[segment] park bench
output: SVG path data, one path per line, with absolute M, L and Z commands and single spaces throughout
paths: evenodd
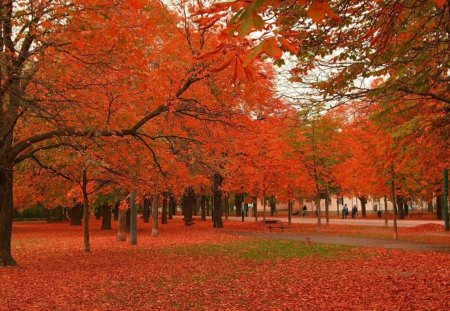
M 281 229 L 282 232 L 284 232 L 284 230 L 286 227 L 280 220 L 268 219 L 266 219 L 264 224 L 266 227 L 267 225 L 271 233 L 272 228 L 276 228 Z

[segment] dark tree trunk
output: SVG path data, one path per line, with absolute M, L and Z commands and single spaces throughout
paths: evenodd
M 320 194 L 316 199 L 315 201 L 317 217 L 317 228 L 318 232 L 320 232 L 321 226 L 321 210 L 320 199 L 321 201 Z
M 152 208 L 152 235 L 153 237 L 157 237 L 159 234 L 158 220 L 159 202 L 159 194 L 156 194 L 153 199 Z
M 143 205 L 143 222 L 145 223 L 149 223 L 150 213 L 151 198 L 147 196 L 144 196 Z
M 12 256 L 11 251 L 12 222 L 14 213 L 13 202 L 13 165 L 0 158 L 0 229 L 0 266 L 11 266 L 16 265 L 16 263 Z
M 256 196 L 253 206 L 254 212 L 255 222 L 259 221 L 258 220 L 258 215 L 257 200 L 258 200 Z
M 235 215 L 238 217 L 242 216 L 241 215 L 242 208 L 243 196 L 243 195 L 239 193 L 235 194 L 235 203 L 236 211 Z
M 325 210 L 326 222 L 326 226 L 330 225 L 329 224 L 329 203 L 328 192 L 326 192 L 325 201 Z
M 173 194 L 171 194 L 169 198 L 169 219 L 172 219 L 172 216 L 175 215 L 176 215 L 176 204 L 175 199 Z
M 129 233 L 130 233 L 130 218 L 131 212 L 129 206 L 126 211 L 126 232 Z
M 83 204 L 79 203 L 78 203 L 70 210 L 70 214 L 71 220 L 70 225 L 72 225 L 81 226 L 82 224 L 83 206 Z
M 126 211 L 121 209 L 118 209 L 118 220 L 119 224 L 118 225 L 118 229 L 117 240 L 120 241 L 126 241 Z
M 119 210 L 120 202 L 121 201 L 117 200 L 114 205 L 113 212 L 113 219 L 116 221 L 118 221 L 119 215 Z
M 101 230 L 112 230 L 111 221 L 112 212 L 111 214 L 111 208 L 106 202 L 102 207 L 102 221 Z
M 198 216 L 199 212 L 199 204 L 198 204 L 199 202 L 198 197 L 196 197 L 193 210 L 193 214 L 194 216 Z
M 162 218 L 161 223 L 163 224 L 167 224 L 168 222 L 167 218 L 168 200 L 168 193 L 166 192 L 163 193 L 162 211 Z
M 429 213 L 433 213 L 433 204 L 432 200 L 431 200 L 427 202 L 427 206 L 428 210 Z
M 436 198 L 436 215 L 438 220 L 442 220 L 443 219 L 442 206 L 442 195 L 438 195 Z
M 409 207 L 407 201 L 405 201 L 403 202 L 404 214 L 406 216 L 408 216 L 409 212 Z
M 270 207 L 270 214 L 271 216 L 275 216 L 276 212 L 276 200 L 275 196 L 272 196 L 268 198 L 268 200 Z
M 384 213 L 385 213 L 384 217 L 385 223 L 385 227 L 388 227 L 388 209 L 387 205 L 388 205 L 387 201 L 387 197 L 385 195 L 384 198 Z
M 397 208 L 399 219 L 404 219 L 404 213 L 403 204 L 404 204 L 403 202 L 404 200 L 402 196 L 398 195 L 397 198 L 397 204 L 398 210 Z
M 291 225 L 292 211 L 292 209 L 291 200 L 288 200 L 288 224 Z
M 210 216 L 210 204 L 211 200 L 208 196 L 206 200 L 206 216 Z
M 87 173 L 86 169 L 83 169 L 82 185 L 83 201 L 84 202 L 83 207 L 83 217 L 84 245 L 84 249 L 86 252 L 90 252 L 90 246 L 89 225 L 89 216 L 90 214 L 89 209 L 89 205 L 87 189 Z
M 214 206 L 214 210 L 213 227 L 216 228 L 223 228 L 222 213 L 222 192 L 220 189 L 221 186 L 223 181 L 223 177 L 218 173 L 214 173 L 213 178 L 213 186 Z
M 229 204 L 228 197 L 225 197 L 223 200 L 225 212 L 225 220 L 228 220 L 229 214 Z
M 363 195 L 362 197 L 359 197 L 359 199 L 361 203 L 362 218 L 366 218 L 366 211 L 367 197 L 366 199 Z
M 102 210 L 103 206 L 99 206 L 96 211 L 95 214 L 95 216 L 96 220 L 100 220 L 102 214 Z
M 64 208 L 61 206 L 59 206 L 54 209 L 54 217 L 55 217 L 57 221 L 63 221 L 64 219 Z
M 184 210 L 184 217 L 185 225 L 190 225 L 192 222 L 192 216 L 193 210 L 195 203 L 195 193 L 192 187 L 188 187 L 190 188 L 187 188 L 184 194 L 183 200 Z
M 202 195 L 201 200 L 200 198 L 201 212 L 201 219 L 202 221 L 206 221 L 206 203 L 207 199 L 206 196 Z

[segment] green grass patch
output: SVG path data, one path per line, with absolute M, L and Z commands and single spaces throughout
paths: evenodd
M 350 251 L 352 247 L 341 245 L 319 244 L 307 244 L 300 241 L 272 240 L 266 239 L 256 239 L 254 240 L 242 241 L 223 244 L 209 244 L 190 246 L 181 246 L 165 250 L 166 252 L 185 256 L 225 256 L 235 258 L 259 261 L 285 259 L 317 256 L 315 257 L 337 258 Z

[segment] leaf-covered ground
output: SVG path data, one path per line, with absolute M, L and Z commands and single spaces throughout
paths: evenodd
M 138 247 L 115 241 L 115 231 L 99 231 L 100 223 L 92 220 L 91 253 L 82 252 L 82 231 L 80 227 L 72 227 L 67 224 L 19 223 L 14 224 L 13 253 L 20 266 L 0 269 L 0 310 L 189 310 L 435 310 L 449 309 L 450 273 L 448 266 L 450 254 L 362 248 L 352 248 L 345 246 L 306 244 L 296 241 L 263 240 L 239 237 L 211 228 L 211 223 L 197 222 L 193 227 L 184 227 L 180 220 L 172 220 L 170 224 L 161 226 L 160 237 L 151 238 L 151 225 L 139 223 Z M 256 225 L 227 222 L 226 226 L 231 230 L 258 229 Z

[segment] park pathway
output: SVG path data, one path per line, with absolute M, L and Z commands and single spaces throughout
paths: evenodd
M 383 219 L 352 219 L 330 218 L 330 225 L 345 225 L 366 226 L 370 226 L 383 227 L 385 224 Z M 414 220 L 406 219 L 404 220 L 397 220 L 398 227 L 414 227 L 419 225 L 428 224 L 435 224 L 444 225 L 444 220 Z M 317 224 L 317 218 L 308 217 L 304 217 L 292 216 L 292 223 Z M 272 216 L 268 216 L 267 219 L 277 219 L 286 222 L 288 221 L 287 216 L 283 217 Z M 229 220 L 237 221 L 241 221 L 241 217 L 229 216 Z M 254 217 L 245 217 L 244 220 L 246 222 L 254 222 Z M 390 218 L 387 226 L 392 227 L 394 222 Z M 322 224 L 325 224 L 325 217 L 322 217 Z M 262 217 L 260 215 L 257 220 L 262 221 Z
M 230 231 L 229 234 L 251 237 L 273 239 L 288 240 L 301 241 L 311 243 L 332 244 L 336 244 L 361 247 L 371 247 L 391 249 L 413 250 L 418 251 L 423 251 L 450 252 L 450 245 L 441 245 L 409 241 L 399 240 L 392 240 L 372 238 L 349 237 L 314 233 L 314 234 L 273 233 L 242 232 L 234 231 Z

